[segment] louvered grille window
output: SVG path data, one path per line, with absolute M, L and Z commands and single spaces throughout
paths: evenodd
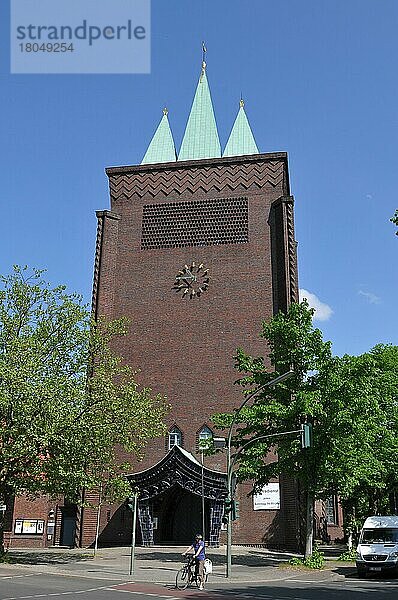
M 244 243 L 249 242 L 248 225 L 248 198 L 237 198 L 202 200 L 185 202 L 145 205 L 143 211 L 141 249 L 174 248 L 193 246 L 201 246 Z

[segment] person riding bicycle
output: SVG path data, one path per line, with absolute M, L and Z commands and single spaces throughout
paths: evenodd
M 199 577 L 200 582 L 199 589 L 203 590 L 205 578 L 204 573 L 205 549 L 205 544 L 203 540 L 202 534 L 199 533 L 195 535 L 195 539 L 191 546 L 183 553 L 183 557 L 184 556 L 193 550 L 194 554 L 193 557 L 195 561 L 195 575 Z

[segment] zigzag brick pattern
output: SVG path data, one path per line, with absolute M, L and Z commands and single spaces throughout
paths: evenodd
M 100 260 L 102 240 L 102 221 L 103 217 L 99 217 L 97 223 L 96 245 L 95 248 L 94 271 L 93 280 L 92 305 L 92 314 L 95 315 L 97 303 L 98 288 L 99 276 Z
M 294 227 L 294 223 L 293 202 L 289 201 L 286 205 L 286 218 L 288 238 L 287 242 L 288 248 L 288 263 L 289 281 L 290 301 L 295 303 L 298 299 L 297 286 L 297 274 L 296 245 Z
M 177 169 L 140 171 L 133 173 L 116 173 L 110 174 L 110 191 L 112 198 L 119 198 L 123 196 L 127 198 L 149 196 L 153 197 L 161 195 L 167 196 L 173 194 L 223 192 L 228 193 L 237 189 L 249 190 L 255 188 L 260 189 L 267 185 L 274 188 L 284 186 L 284 165 L 282 160 L 269 160 L 255 163 L 251 162 L 225 165 L 203 166 Z

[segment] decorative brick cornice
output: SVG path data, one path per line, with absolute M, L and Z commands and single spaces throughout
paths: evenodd
M 121 217 L 114 212 L 107 210 L 96 211 L 97 221 L 97 228 L 95 252 L 92 295 L 92 316 L 97 319 L 98 297 L 98 293 L 100 274 L 101 266 L 102 250 L 105 224 L 105 220 L 109 219 L 118 221 Z
M 290 302 L 298 302 L 298 283 L 297 260 L 297 243 L 295 239 L 294 226 L 294 200 L 292 196 L 285 200 L 286 210 L 287 243 L 288 247 L 288 281 L 290 296 Z
M 122 198 L 138 198 L 189 194 L 228 193 L 239 191 L 259 190 L 267 186 L 280 189 L 281 195 L 288 195 L 289 184 L 288 180 L 287 157 L 286 153 L 273 153 L 258 155 L 208 160 L 171 163 L 160 165 L 142 165 L 138 166 L 109 168 L 106 172 L 109 178 L 111 198 L 115 200 Z

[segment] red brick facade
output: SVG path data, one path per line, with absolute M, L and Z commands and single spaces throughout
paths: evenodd
M 19 496 L 13 501 L 8 500 L 5 524 L 5 528 L 4 543 L 6 548 L 23 548 L 27 547 L 36 548 L 43 548 L 62 544 L 63 525 L 62 521 L 63 513 L 70 514 L 70 524 L 75 532 L 75 518 L 76 512 L 74 507 L 71 513 L 69 508 L 65 507 L 62 499 L 52 499 L 47 496 L 43 496 L 33 500 L 25 496 Z M 74 535 L 67 540 L 74 540 Z
M 111 210 L 98 212 L 98 226 L 93 303 L 95 313 L 110 318 L 126 316 L 132 321 L 129 335 L 118 343 L 117 351 L 138 371 L 137 378 L 140 383 L 167 397 L 172 407 L 168 420 L 170 428 L 175 425 L 182 431 L 184 449 L 197 456 L 198 431 L 205 425 L 213 429 L 210 418 L 214 412 L 230 411 L 241 402 L 241 391 L 235 387 L 234 356 L 239 345 L 252 354 L 264 355 L 267 347 L 259 337 L 261 321 L 286 308 L 297 296 L 296 242 L 294 236 L 293 201 L 290 195 L 286 153 L 276 153 L 237 157 L 107 169 L 110 184 Z M 281 480 L 281 511 L 253 511 L 249 484 L 240 485 L 241 518 L 235 522 L 234 540 L 238 543 L 271 543 L 275 546 L 296 546 L 298 526 L 297 491 L 292 483 Z M 184 297 L 173 288 L 178 271 L 193 262 L 203 264 L 210 278 L 208 286 L 198 297 Z M 136 468 L 141 471 L 162 459 L 166 452 L 166 443 L 155 439 L 148 447 L 144 460 Z M 106 541 L 115 542 L 124 535 L 110 524 L 116 507 L 104 507 L 103 514 Z M 225 454 L 204 459 L 210 469 L 225 471 Z M 83 518 L 83 542 L 88 543 L 93 530 Z M 214 213 L 222 203 L 230 216 L 231 226 L 223 213 Z M 170 228 L 162 227 L 161 218 L 170 218 Z M 203 242 L 197 231 L 203 228 Z

